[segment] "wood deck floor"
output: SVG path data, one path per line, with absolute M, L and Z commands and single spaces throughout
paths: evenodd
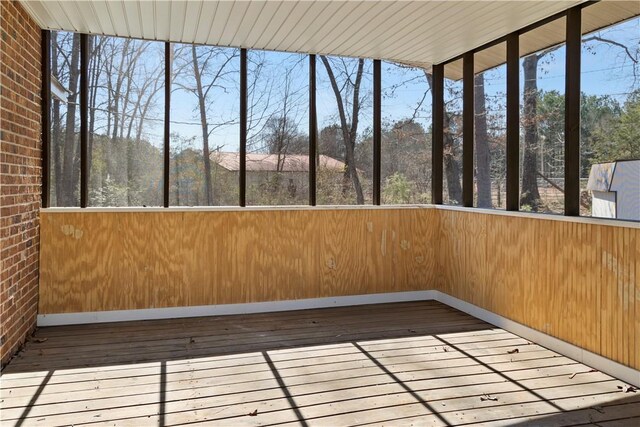
M 0 425 L 106 425 L 163 426 L 199 423 L 210 425 L 320 425 L 324 426 L 401 425 L 567 425 L 640 426 L 640 393 L 623 393 L 618 387 L 622 382 L 437 302 L 417 302 L 250 315 L 42 328 L 3 372 L 0 389 Z

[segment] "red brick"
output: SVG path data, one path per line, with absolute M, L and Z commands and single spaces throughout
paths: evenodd
M 41 131 L 40 91 L 41 77 L 40 28 L 16 1 L 0 1 L 0 86 L 2 90 L 0 100 L 0 185 L 1 189 L 0 234 L 2 262 L 0 269 L 0 359 L 3 367 L 35 329 L 37 310 L 39 271 L 39 211 L 41 200 Z

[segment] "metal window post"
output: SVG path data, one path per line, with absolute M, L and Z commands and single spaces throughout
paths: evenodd
M 566 30 L 566 58 L 565 81 L 565 199 L 565 216 L 580 216 L 580 184 L 579 180 L 580 160 L 580 72 L 581 50 L 581 8 L 575 7 L 567 11 Z
M 81 56 L 80 67 L 80 175 L 80 208 L 86 208 L 88 204 L 89 164 L 88 163 L 88 143 L 89 133 L 88 124 L 89 102 L 88 98 L 89 84 L 88 80 L 89 54 L 89 35 L 85 34 L 80 34 L 80 52 Z
M 317 147 L 317 121 L 316 98 L 316 55 L 312 53 L 309 57 L 309 160 L 309 206 L 316 206 L 316 195 L 317 191 L 316 184 L 316 179 L 317 173 L 316 169 Z
M 463 174 L 462 179 L 463 201 L 463 206 L 468 207 L 473 207 L 474 191 L 474 123 L 475 118 L 474 99 L 475 92 L 474 85 L 474 52 L 466 52 L 463 57 Z
M 164 118 L 164 152 L 163 181 L 163 195 L 164 207 L 169 207 L 170 201 L 170 132 L 171 128 L 170 123 L 171 82 L 172 68 L 172 54 L 171 43 L 167 42 L 165 44 L 165 81 Z
M 247 53 L 247 49 L 241 49 L 240 60 L 240 136 L 239 159 L 239 205 L 242 207 L 246 206 L 246 159 L 247 137 Z
M 381 124 L 381 60 L 374 60 L 373 63 L 373 204 L 377 206 L 381 204 Z
M 444 65 L 437 64 L 432 66 L 432 90 L 433 94 L 432 103 L 432 166 L 432 204 L 443 204 L 443 150 L 444 128 Z
M 516 32 L 510 34 L 507 38 L 506 101 L 506 200 L 506 210 L 511 211 L 519 211 L 519 139 L 520 114 L 519 93 L 519 34 Z

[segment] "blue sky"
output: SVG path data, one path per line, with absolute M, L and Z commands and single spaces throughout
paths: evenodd
M 634 80 L 632 63 L 620 48 L 598 42 L 583 43 L 581 86 L 584 93 L 599 95 L 611 95 L 623 102 L 629 92 L 640 87 L 640 83 Z M 265 62 L 256 86 L 262 93 L 281 93 L 285 84 L 285 70 L 291 69 L 290 88 L 297 105 L 293 112 L 301 133 L 307 133 L 308 125 L 307 113 L 308 95 L 308 59 L 303 55 L 263 51 L 249 52 L 250 65 L 258 57 Z M 391 63 L 383 63 L 383 122 L 392 122 L 411 116 L 427 89 L 427 83 L 421 70 L 399 67 Z M 223 151 L 234 151 L 238 149 L 239 132 L 237 122 L 239 106 L 238 95 L 238 77 L 228 79 L 226 90 L 219 89 L 212 92 L 214 101 L 210 115 L 213 123 L 235 118 L 236 123 L 224 126 L 215 131 L 212 136 L 212 148 L 220 146 Z M 184 138 L 194 138 L 194 148 L 201 148 L 199 112 L 196 108 L 196 97 L 175 89 L 172 93 L 171 130 Z M 555 90 L 564 93 L 565 48 L 561 47 L 546 57 L 539 66 L 538 87 L 544 91 Z M 318 87 L 317 96 L 318 124 L 320 129 L 337 121 L 337 106 L 323 64 L 318 57 L 317 66 Z M 634 47 L 640 43 L 640 17 L 601 31 L 601 35 Z M 497 98 L 504 104 L 505 66 L 485 72 L 486 92 L 488 99 Z M 366 96 L 361 115 L 360 128 L 361 132 L 371 125 L 371 96 L 372 90 L 371 61 L 367 60 L 361 90 Z M 431 100 L 429 92 L 416 119 L 426 127 L 431 121 Z M 162 123 L 150 121 L 145 133 L 160 146 L 162 139 Z M 282 106 L 280 98 L 274 96 L 265 108 L 267 113 Z M 235 70 L 239 70 L 239 58 L 230 66 Z M 347 60 L 353 68 L 357 60 Z M 155 115 L 161 118 L 163 113 L 156 110 Z M 488 105 L 489 109 L 497 110 L 496 106 Z M 333 71 L 338 72 L 337 63 Z

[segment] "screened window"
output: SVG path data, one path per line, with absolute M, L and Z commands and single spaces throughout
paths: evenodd
M 173 44 L 172 48 L 173 56 L 172 79 L 170 152 L 170 204 L 180 206 L 213 206 L 238 205 L 239 197 L 239 63 L 240 49 L 184 44 Z
M 248 56 L 248 116 L 247 155 L 246 172 L 247 188 L 246 192 L 248 205 L 285 205 L 308 204 L 309 198 L 309 140 L 308 136 L 309 74 L 307 55 L 259 51 L 249 51 Z
M 88 148 L 90 169 L 89 174 L 89 206 L 158 206 L 163 204 L 164 78 L 164 43 L 102 36 L 92 36 L 88 39 L 90 44 L 89 83 L 89 131 Z
M 57 89 L 52 92 L 51 115 L 51 186 L 50 190 L 51 200 L 50 205 L 56 207 L 71 207 L 80 205 L 79 187 L 80 173 L 80 151 L 79 140 L 80 118 L 79 98 L 80 70 L 80 35 L 67 32 L 51 32 L 51 60 L 52 86 Z
M 444 131 L 443 148 L 443 203 L 451 205 L 462 205 L 462 172 L 463 138 L 462 124 L 463 112 L 463 82 L 462 78 L 463 62 L 461 59 L 445 65 L 444 70 L 444 122 L 443 127 Z
M 317 147 L 315 159 L 309 159 L 309 55 L 248 49 L 246 117 L 240 115 L 241 50 L 227 47 L 179 44 L 104 36 L 88 36 L 87 99 L 87 170 L 81 170 L 80 114 L 81 64 L 81 34 L 51 32 L 51 65 L 50 194 L 50 206 L 80 206 L 81 189 L 88 189 L 87 206 L 238 206 L 241 194 L 247 205 L 306 205 L 310 200 L 311 165 L 315 165 L 316 204 L 323 205 L 371 204 L 374 199 L 374 152 L 380 149 L 380 201 L 384 204 L 418 204 L 432 201 L 432 77 L 428 70 L 382 61 L 382 93 L 373 94 L 373 60 L 317 55 L 316 67 Z M 602 13 L 616 11 L 629 15 L 623 4 L 595 3 L 581 8 L 582 22 L 580 164 L 580 215 L 640 220 L 640 136 L 638 128 L 640 97 L 640 16 L 594 31 Z M 547 43 L 565 40 L 567 20 L 564 16 L 519 34 L 519 55 L 520 98 L 519 174 L 512 190 L 521 211 L 562 214 L 565 206 L 565 126 L 566 46 L 563 42 L 535 51 Z M 474 52 L 473 94 L 473 123 L 473 154 L 463 152 L 463 58 L 445 64 L 443 104 L 442 199 L 446 205 L 463 205 L 463 181 L 472 186 L 474 207 L 498 209 L 506 208 L 506 71 L 506 41 Z M 381 95 L 381 147 L 374 147 L 373 95 Z M 246 140 L 246 164 L 240 164 L 240 141 Z M 246 170 L 246 187 L 240 188 L 241 170 Z M 246 135 L 240 133 L 240 122 L 246 119 Z M 463 172 L 463 159 L 471 161 L 469 170 Z M 165 93 L 171 93 L 170 102 L 165 102 Z M 567 200 L 572 212 L 575 200 Z
M 382 204 L 430 203 L 431 197 L 431 173 L 432 159 L 431 142 L 432 104 L 431 75 L 424 70 L 382 61 L 382 125 L 381 172 Z
M 583 36 L 581 64 L 581 115 L 580 170 L 581 192 L 580 207 L 582 215 L 609 218 L 640 220 L 640 79 L 640 16 Z M 587 21 L 590 14 L 598 13 L 598 8 L 591 6 L 583 10 L 583 22 Z
M 475 54 L 474 64 L 476 69 L 474 83 L 474 207 L 485 208 L 505 209 L 506 199 L 506 63 L 506 44 L 502 43 Z M 497 58 L 502 65 L 485 70 L 485 63 L 495 63 Z
M 317 64 L 317 103 L 318 123 L 317 204 L 342 205 L 372 203 L 373 138 L 372 121 L 372 61 L 363 59 L 319 56 Z
M 563 214 L 564 210 L 564 169 L 565 61 L 565 45 L 561 44 L 523 56 L 521 60 L 520 85 L 521 89 L 520 192 L 520 211 Z M 558 38 L 563 38 L 566 31 L 566 19 L 562 18 L 520 35 L 520 50 L 525 52 L 528 44 L 549 34 L 557 34 Z

